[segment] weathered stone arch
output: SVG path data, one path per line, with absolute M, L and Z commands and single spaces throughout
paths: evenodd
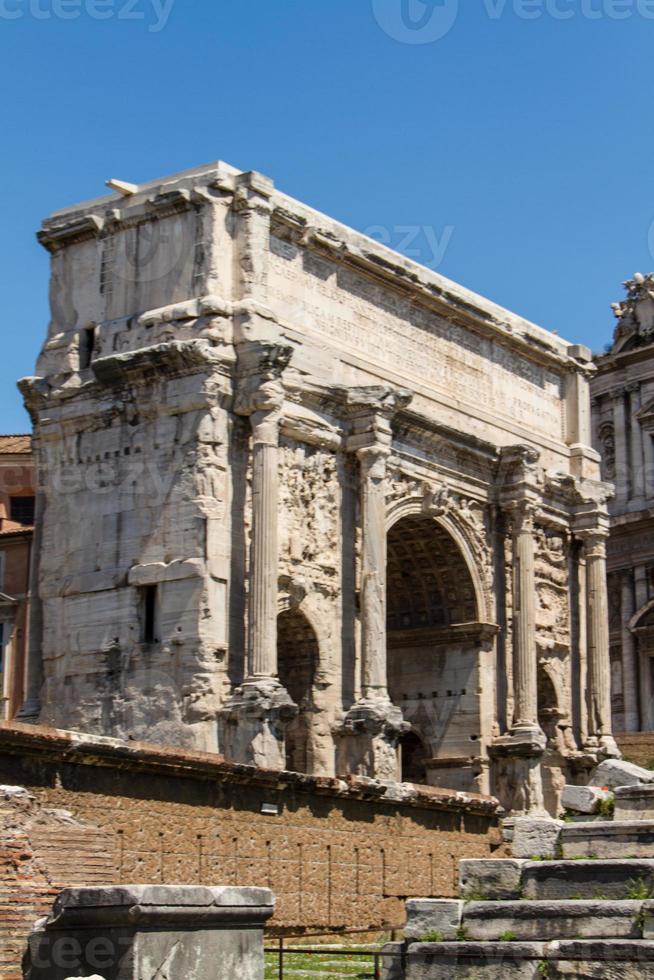
M 491 677 L 489 640 L 493 633 L 484 586 L 481 541 L 470 542 L 471 531 L 451 513 L 459 502 L 450 500 L 449 513 L 435 512 L 431 495 L 402 498 L 387 511 L 386 626 L 388 685 L 392 702 L 401 707 L 405 721 L 412 727 L 415 738 L 406 745 L 410 755 L 418 751 L 417 737 L 425 745 L 424 759 L 410 760 L 413 780 L 420 769 L 428 783 L 464 790 L 483 789 L 484 750 L 492 735 L 488 719 L 493 709 L 494 686 Z M 461 507 L 471 525 L 475 517 L 465 502 Z
M 495 618 L 492 575 L 490 571 L 491 553 L 487 541 L 481 539 L 482 532 L 474 533 L 464 521 L 458 520 L 452 506 L 447 513 L 434 514 L 431 505 L 431 493 L 414 494 L 393 502 L 387 509 L 386 520 L 387 534 L 394 525 L 407 516 L 431 517 L 434 522 L 446 531 L 457 545 L 465 562 L 474 586 L 477 606 L 477 618 L 479 622 L 493 623 Z

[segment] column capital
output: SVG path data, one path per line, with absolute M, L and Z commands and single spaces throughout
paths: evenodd
M 537 516 L 539 512 L 541 502 L 539 497 L 535 495 L 520 494 L 512 497 L 505 498 L 502 502 L 501 508 L 512 524 L 512 529 L 514 534 L 526 532 L 533 533 Z
M 397 411 L 410 403 L 412 395 L 408 390 L 379 385 L 348 389 L 346 401 L 347 414 L 351 424 L 351 430 L 346 445 L 348 451 L 359 453 L 359 450 L 378 447 L 390 451 L 392 440 L 391 420 Z
M 381 480 L 385 478 L 386 474 L 386 464 L 391 452 L 389 447 L 379 443 L 372 444 L 374 445 L 358 447 L 355 451 L 360 464 L 362 476 L 373 480 Z
M 593 528 L 584 528 L 576 532 L 576 537 L 583 543 L 586 560 L 595 558 L 605 560 L 606 558 L 606 543 L 609 537 L 609 533 L 608 528 L 599 527 Z
M 253 417 L 253 426 L 255 423 L 254 416 L 260 413 L 281 413 L 285 395 L 282 376 L 292 357 L 293 349 L 288 345 L 266 341 L 255 341 L 239 345 L 234 410 L 236 414 Z

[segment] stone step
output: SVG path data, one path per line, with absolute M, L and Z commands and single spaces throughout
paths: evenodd
M 614 859 L 627 858 L 654 858 L 654 822 L 646 820 L 623 820 L 625 821 L 581 822 L 567 824 L 561 829 L 560 844 L 563 859 L 582 858 Z
M 643 900 L 654 896 L 654 859 L 618 860 L 573 860 L 526 862 L 521 870 L 521 897 L 530 900 L 571 899 L 576 900 Z
M 568 940 L 549 942 L 477 942 L 415 943 L 408 948 L 406 961 L 406 980 L 491 980 L 599 980 L 654 980 L 654 941 L 618 940 Z
M 461 938 L 474 941 L 499 941 L 504 938 L 522 941 L 539 941 L 561 939 L 629 938 L 641 939 L 645 918 L 644 903 L 637 901 L 600 902 L 596 901 L 518 901 L 514 902 L 472 902 L 464 906 L 461 927 Z
M 460 894 L 462 899 L 469 901 L 508 901 L 520 899 L 537 900 L 563 899 L 576 900 L 644 900 L 654 896 L 654 859 L 635 858 L 631 859 L 593 860 L 556 860 L 534 861 L 519 859 L 484 859 L 464 860 L 460 862 Z

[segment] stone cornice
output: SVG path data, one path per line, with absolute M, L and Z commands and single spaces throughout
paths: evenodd
M 409 784 L 387 784 L 362 777 L 351 776 L 340 778 L 305 775 L 225 762 L 221 756 L 153 745 L 17 723 L 0 724 L 0 752 L 26 760 L 32 758 L 37 765 L 44 763 L 98 767 L 133 773 L 137 779 L 141 773 L 236 785 L 246 785 L 254 789 L 298 792 L 352 800 L 375 800 L 394 807 L 410 807 L 473 814 L 493 819 L 502 813 L 497 799 L 478 794 Z
M 155 216 L 161 217 L 189 210 L 201 203 L 219 203 L 225 198 L 231 201 L 240 171 L 220 160 L 210 165 L 139 185 L 135 193 L 124 199 L 114 193 L 56 212 L 45 220 L 37 236 L 42 245 L 52 253 L 74 242 L 97 237 L 105 233 L 138 225 Z
M 92 370 L 96 378 L 101 384 L 108 385 L 120 384 L 139 377 L 150 377 L 154 379 L 176 377 L 206 371 L 213 371 L 225 360 L 225 352 L 212 346 L 206 341 L 191 340 L 189 341 L 173 341 L 122 353 L 97 358 L 92 363 Z

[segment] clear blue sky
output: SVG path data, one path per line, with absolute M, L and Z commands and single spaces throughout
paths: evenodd
M 41 219 L 54 209 L 103 193 L 103 180 L 113 176 L 137 182 L 216 159 L 269 174 L 281 189 L 397 248 L 404 239 L 417 258 L 450 277 L 574 341 L 601 349 L 614 327 L 609 303 L 622 297 L 621 282 L 634 272 L 654 269 L 654 153 L 653 96 L 654 4 L 651 0 L 311 0 L 0 0 L 0 76 L 2 84 L 2 231 L 0 238 L 3 343 L 0 431 L 25 430 L 28 426 L 14 380 L 31 372 L 47 325 L 47 258 L 33 238 Z

